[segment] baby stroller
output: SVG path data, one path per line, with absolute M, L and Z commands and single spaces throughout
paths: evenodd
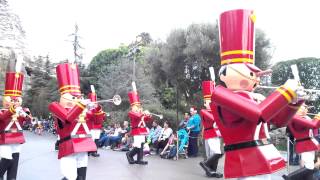
M 171 159 L 178 160 L 179 156 L 184 156 L 185 159 L 188 158 L 187 153 L 188 143 L 189 135 L 186 129 L 179 129 L 176 134 L 171 136 L 166 147 L 164 149 L 162 153 L 161 157 L 167 159 Z

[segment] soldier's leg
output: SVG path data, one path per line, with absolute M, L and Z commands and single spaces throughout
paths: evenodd
M 238 180 L 272 180 L 271 177 L 271 175 L 269 174 L 265 175 L 261 175 L 246 177 L 242 178 L 238 178 Z
M 75 156 L 74 155 L 70 155 L 68 156 L 62 157 L 60 160 L 60 167 L 62 175 L 68 180 L 73 180 L 77 178 L 77 160 Z
M 0 145 L 0 154 L 1 158 L 0 165 L 0 178 L 3 178 L 3 176 L 8 169 L 11 165 L 13 161 L 12 156 L 12 147 L 11 149 L 10 145 Z
M 86 174 L 88 163 L 88 155 L 87 157 L 86 153 L 78 153 L 76 154 L 77 160 L 77 180 L 85 180 L 86 178 Z
M 137 154 L 139 153 L 139 148 L 135 147 L 134 146 L 131 150 L 126 153 L 127 161 L 128 159 L 129 164 L 134 164 L 135 162 L 133 157 Z
M 143 151 L 144 143 L 141 143 L 141 147 L 139 149 L 138 155 L 137 159 L 136 164 L 145 165 L 149 164 L 148 163 L 147 161 L 143 161 L 143 155 L 144 157 Z
M 309 171 L 310 173 L 309 169 L 305 168 L 301 168 L 297 170 L 292 172 L 291 173 L 287 175 L 283 175 L 283 177 L 282 175 L 283 179 L 288 180 L 297 180 L 306 179 L 306 176 L 307 178 Z
M 11 165 L 13 160 L 11 159 L 1 158 L 0 165 L 0 179 L 4 177 L 3 176 L 8 169 Z
M 15 180 L 17 176 L 18 167 L 19 157 L 19 153 L 13 153 L 12 156 L 13 158 L 11 166 L 8 168 L 7 175 L 7 180 Z

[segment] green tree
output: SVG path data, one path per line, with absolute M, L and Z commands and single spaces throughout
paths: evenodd
M 32 68 L 31 75 L 31 81 L 29 85 L 29 89 L 26 92 L 24 96 L 24 106 L 29 108 L 34 116 L 41 118 L 48 118 L 49 116 L 48 106 L 50 102 L 56 101 L 59 96 L 58 92 L 56 79 L 52 76 L 52 72 L 54 68 L 54 66 L 50 61 L 49 57 L 38 56 L 34 58 L 33 66 L 29 68 Z
M 180 100 L 179 109 L 183 110 L 191 105 L 197 105 L 199 108 L 202 104 L 201 85 L 202 81 L 210 79 L 208 67 L 213 66 L 217 77 L 220 66 L 220 58 L 219 35 L 217 25 L 211 24 L 193 24 L 185 29 L 176 29 L 171 32 L 165 42 L 154 42 L 144 56 L 151 69 L 152 81 L 157 90 L 157 94 L 160 98 L 162 104 L 167 108 L 171 109 L 175 107 L 174 103 L 177 95 Z M 256 36 L 255 55 L 255 62 L 258 67 L 267 68 L 270 63 L 270 52 L 272 49 L 270 42 L 262 30 L 257 30 Z M 179 89 L 178 94 L 176 93 L 176 89 Z

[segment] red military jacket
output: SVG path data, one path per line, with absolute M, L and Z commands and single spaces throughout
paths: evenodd
M 131 111 L 129 111 L 128 115 L 130 119 L 131 127 L 131 134 L 132 136 L 139 135 L 147 135 L 148 133 L 145 123 L 146 123 L 152 120 L 151 117 L 146 115 L 142 113 L 138 113 Z
M 269 136 L 260 134 L 262 132 L 267 133 L 262 129 L 262 124 L 270 122 L 277 123 L 278 126 L 285 125 L 290 120 L 297 110 L 297 107 L 293 107 L 294 105 L 290 104 L 288 97 L 284 97 L 280 91 L 276 91 L 259 104 L 253 100 L 249 92 L 234 92 L 222 86 L 218 86 L 213 90 L 211 107 L 214 117 L 225 143 L 225 164 L 224 168 L 225 178 L 235 178 L 253 176 L 272 173 L 285 167 L 285 161 L 275 147 L 265 139 L 261 138 Z
M 103 111 L 101 106 L 99 105 L 98 107 L 94 109 L 87 112 L 87 117 L 89 121 L 88 124 L 89 129 L 96 129 L 100 130 L 102 127 L 103 123 L 105 119 L 105 112 Z
M 204 109 L 203 108 L 200 112 L 200 114 L 202 122 L 203 128 L 204 128 L 203 137 L 206 140 L 211 138 L 220 137 L 221 137 L 221 135 L 219 130 L 216 126 L 215 128 L 215 123 L 213 115 L 211 111 Z
M 22 130 L 22 125 L 24 121 L 29 120 L 27 119 L 29 118 L 20 116 L 16 119 L 18 119 L 18 122 L 12 123 L 11 128 L 10 126 L 9 130 L 5 130 L 10 124 L 12 119 L 12 115 L 16 114 L 15 113 L 15 110 L 12 108 L 8 109 L 1 109 L 0 112 L 0 144 L 21 144 L 25 143 L 25 141 Z M 17 125 L 18 123 L 18 127 Z
M 301 153 L 305 152 L 314 151 L 320 150 L 320 146 L 317 140 L 311 134 L 313 129 L 318 128 L 319 128 L 320 124 L 320 120 L 309 120 L 299 116 L 294 116 L 293 120 L 288 124 L 288 126 L 295 139 L 296 142 L 295 146 L 295 150 L 297 153 Z
M 77 103 L 73 108 L 69 109 L 64 108 L 58 102 L 54 102 L 49 105 L 49 110 L 53 113 L 55 121 L 57 121 L 58 130 L 57 131 L 60 137 L 59 144 L 59 150 L 58 157 L 59 159 L 74 153 L 96 151 L 96 146 L 89 133 L 89 129 L 87 125 L 89 121 L 89 117 L 96 116 L 93 114 L 88 115 L 88 113 L 85 114 L 85 120 L 86 122 L 82 124 L 78 122 L 79 117 L 85 108 L 81 103 Z M 75 134 L 71 134 L 74 132 L 75 130 Z

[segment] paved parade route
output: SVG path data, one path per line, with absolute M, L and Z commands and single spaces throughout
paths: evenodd
M 200 180 L 215 179 L 205 177 L 203 172 L 198 164 L 201 160 L 201 158 L 180 159 L 177 161 L 162 159 L 156 156 L 149 156 L 145 158 L 150 162 L 148 166 L 130 165 L 128 164 L 124 152 L 117 152 L 109 150 L 100 150 L 101 157 L 97 158 L 89 157 L 89 166 L 87 174 L 87 180 L 167 180 Z M 30 132 L 25 132 L 27 143 L 23 145 L 23 150 L 21 154 L 20 165 L 18 175 L 18 180 L 60 180 L 62 176 L 59 169 L 59 163 L 57 159 L 57 152 L 54 151 L 55 136 L 49 135 L 38 136 Z M 280 176 L 273 176 L 273 180 L 281 180 Z M 221 166 L 218 168 L 221 170 Z

